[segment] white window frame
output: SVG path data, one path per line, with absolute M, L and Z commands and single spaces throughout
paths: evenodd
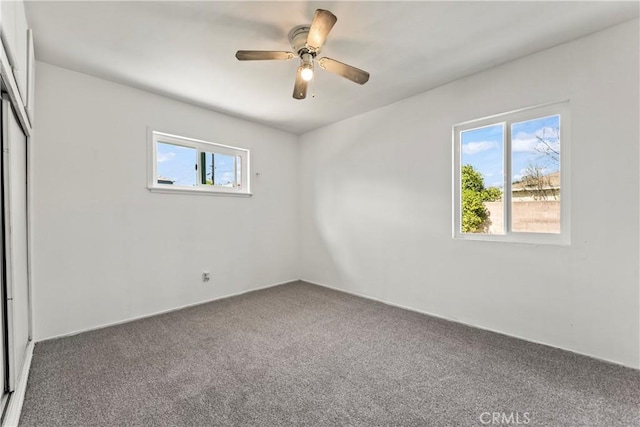
M 148 128 L 148 181 L 147 186 L 150 191 L 154 192 L 203 194 L 233 196 L 251 196 L 250 185 L 250 151 L 247 149 L 220 144 L 158 131 Z M 158 142 L 196 149 L 196 162 L 200 164 L 200 154 L 204 152 L 209 153 L 221 154 L 241 157 L 241 187 L 226 187 L 202 184 L 197 173 L 196 186 L 190 187 L 158 183 L 157 162 L 157 148 Z
M 570 185 L 570 145 L 571 147 L 569 101 L 563 101 L 509 112 L 453 125 L 453 238 L 467 240 L 498 241 L 503 242 L 570 245 L 570 202 L 571 198 Z M 515 232 L 511 230 L 511 179 L 512 175 L 511 154 L 511 125 L 515 123 L 553 115 L 560 115 L 560 139 L 561 143 L 560 164 L 560 233 L 537 233 Z M 503 125 L 504 187 L 503 185 L 504 234 L 463 233 L 461 227 L 462 216 L 461 205 L 461 137 L 462 132 L 494 125 Z

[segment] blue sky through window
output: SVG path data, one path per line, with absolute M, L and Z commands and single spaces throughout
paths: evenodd
M 461 161 L 462 165 L 470 164 L 479 172 L 481 173 L 484 179 L 485 187 L 503 187 L 503 175 L 504 171 L 503 160 L 503 134 L 504 130 L 502 124 L 489 126 L 462 132 L 461 139 L 462 143 L 461 152 L 462 156 Z
M 196 186 L 197 172 L 195 168 L 196 163 L 197 149 L 159 142 L 157 143 L 157 172 L 158 178 L 168 179 L 174 182 L 174 185 L 185 186 Z
M 545 176 L 560 170 L 560 141 L 559 137 L 560 115 L 556 115 L 522 122 L 513 123 L 511 131 L 512 135 L 511 151 L 512 159 L 512 180 L 517 181 L 527 174 L 527 169 L 536 168 Z
M 193 187 L 197 185 L 200 175 L 196 168 L 198 152 L 195 148 L 181 146 L 162 142 L 157 142 L 157 172 L 158 178 L 173 181 L 173 185 Z M 212 174 L 214 174 L 214 182 L 216 186 L 222 186 L 233 187 L 235 182 L 236 174 L 236 156 L 214 153 L 213 158 L 214 167 L 212 168 L 212 152 L 205 152 L 205 170 L 207 183 L 211 184 L 212 180 Z
M 213 181 L 216 186 L 233 186 L 235 178 L 235 157 L 230 155 L 218 154 L 213 154 L 213 164 L 214 166 L 213 171 L 215 180 Z M 207 181 L 211 181 L 212 171 L 211 163 L 212 157 L 212 153 L 205 153 L 206 173 Z
M 519 180 L 527 173 L 527 169 L 531 167 L 539 168 L 544 175 L 559 171 L 559 158 L 560 146 L 559 133 L 560 119 L 558 115 L 546 117 L 512 124 L 511 158 L 512 164 L 512 178 L 514 182 Z M 503 157 L 503 135 L 504 129 L 502 124 L 465 131 L 461 135 L 461 165 L 469 164 L 482 174 L 486 187 L 503 187 L 504 162 Z

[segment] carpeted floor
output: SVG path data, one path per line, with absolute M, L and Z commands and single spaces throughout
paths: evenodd
M 287 426 L 372 426 L 376 425 L 439 426 L 516 425 L 575 426 L 640 426 L 640 372 L 555 349 L 429 317 L 305 283 L 297 282 L 113 327 L 36 344 L 20 426 Z

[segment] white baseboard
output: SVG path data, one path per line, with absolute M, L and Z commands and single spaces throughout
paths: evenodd
M 3 422 L 1 427 L 17 427 L 18 425 L 26 391 L 29 372 L 31 365 L 34 347 L 34 342 L 30 341 L 27 346 L 25 353 L 25 358 L 22 369 L 17 379 L 15 390 L 11 393 Z
M 177 307 L 148 314 L 137 316 L 123 320 L 49 337 L 37 341 L 40 342 L 75 335 L 82 333 L 100 329 L 171 312 L 212 302 L 245 294 L 298 281 L 301 281 L 329 289 L 374 301 L 387 305 L 415 312 L 437 318 L 475 328 L 546 346 L 577 354 L 608 363 L 636 370 L 640 370 L 639 368 L 623 364 L 619 362 L 594 356 L 593 355 L 561 347 L 498 330 L 485 327 L 440 315 L 408 306 L 391 302 L 374 297 L 306 279 L 293 279 L 247 290 Z M 31 352 L 33 349 L 33 343 L 31 343 Z M 29 365 L 31 356 L 29 355 Z
M 70 332 L 52 336 L 37 340 L 37 342 L 43 342 L 59 338 L 77 335 L 82 333 L 101 329 L 127 323 L 138 320 L 164 314 L 217 301 L 265 289 L 299 281 L 299 278 L 261 286 L 240 292 L 234 293 L 180 306 L 147 314 L 136 316 L 122 320 L 82 329 Z
M 516 335 L 466 322 L 407 306 L 386 301 L 378 298 L 328 285 L 304 279 L 298 279 L 301 281 L 351 295 L 378 302 L 386 305 L 395 307 L 418 313 L 478 329 L 495 333 L 506 336 L 537 344 L 588 357 L 602 362 L 616 365 L 636 370 L 640 370 L 639 368 L 623 364 L 619 362 L 594 356 L 589 354 L 561 347 L 555 346 L 550 344 Z

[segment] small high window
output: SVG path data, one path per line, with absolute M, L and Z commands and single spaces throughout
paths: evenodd
M 224 194 L 250 195 L 249 180 L 249 151 L 245 149 L 234 147 L 153 131 L 150 133 L 151 157 L 150 173 L 148 186 L 151 190 L 172 192 L 189 191 Z
M 487 240 L 540 243 L 569 243 L 569 208 L 568 155 L 569 149 L 568 102 L 523 110 L 464 123 L 454 126 L 454 237 Z

